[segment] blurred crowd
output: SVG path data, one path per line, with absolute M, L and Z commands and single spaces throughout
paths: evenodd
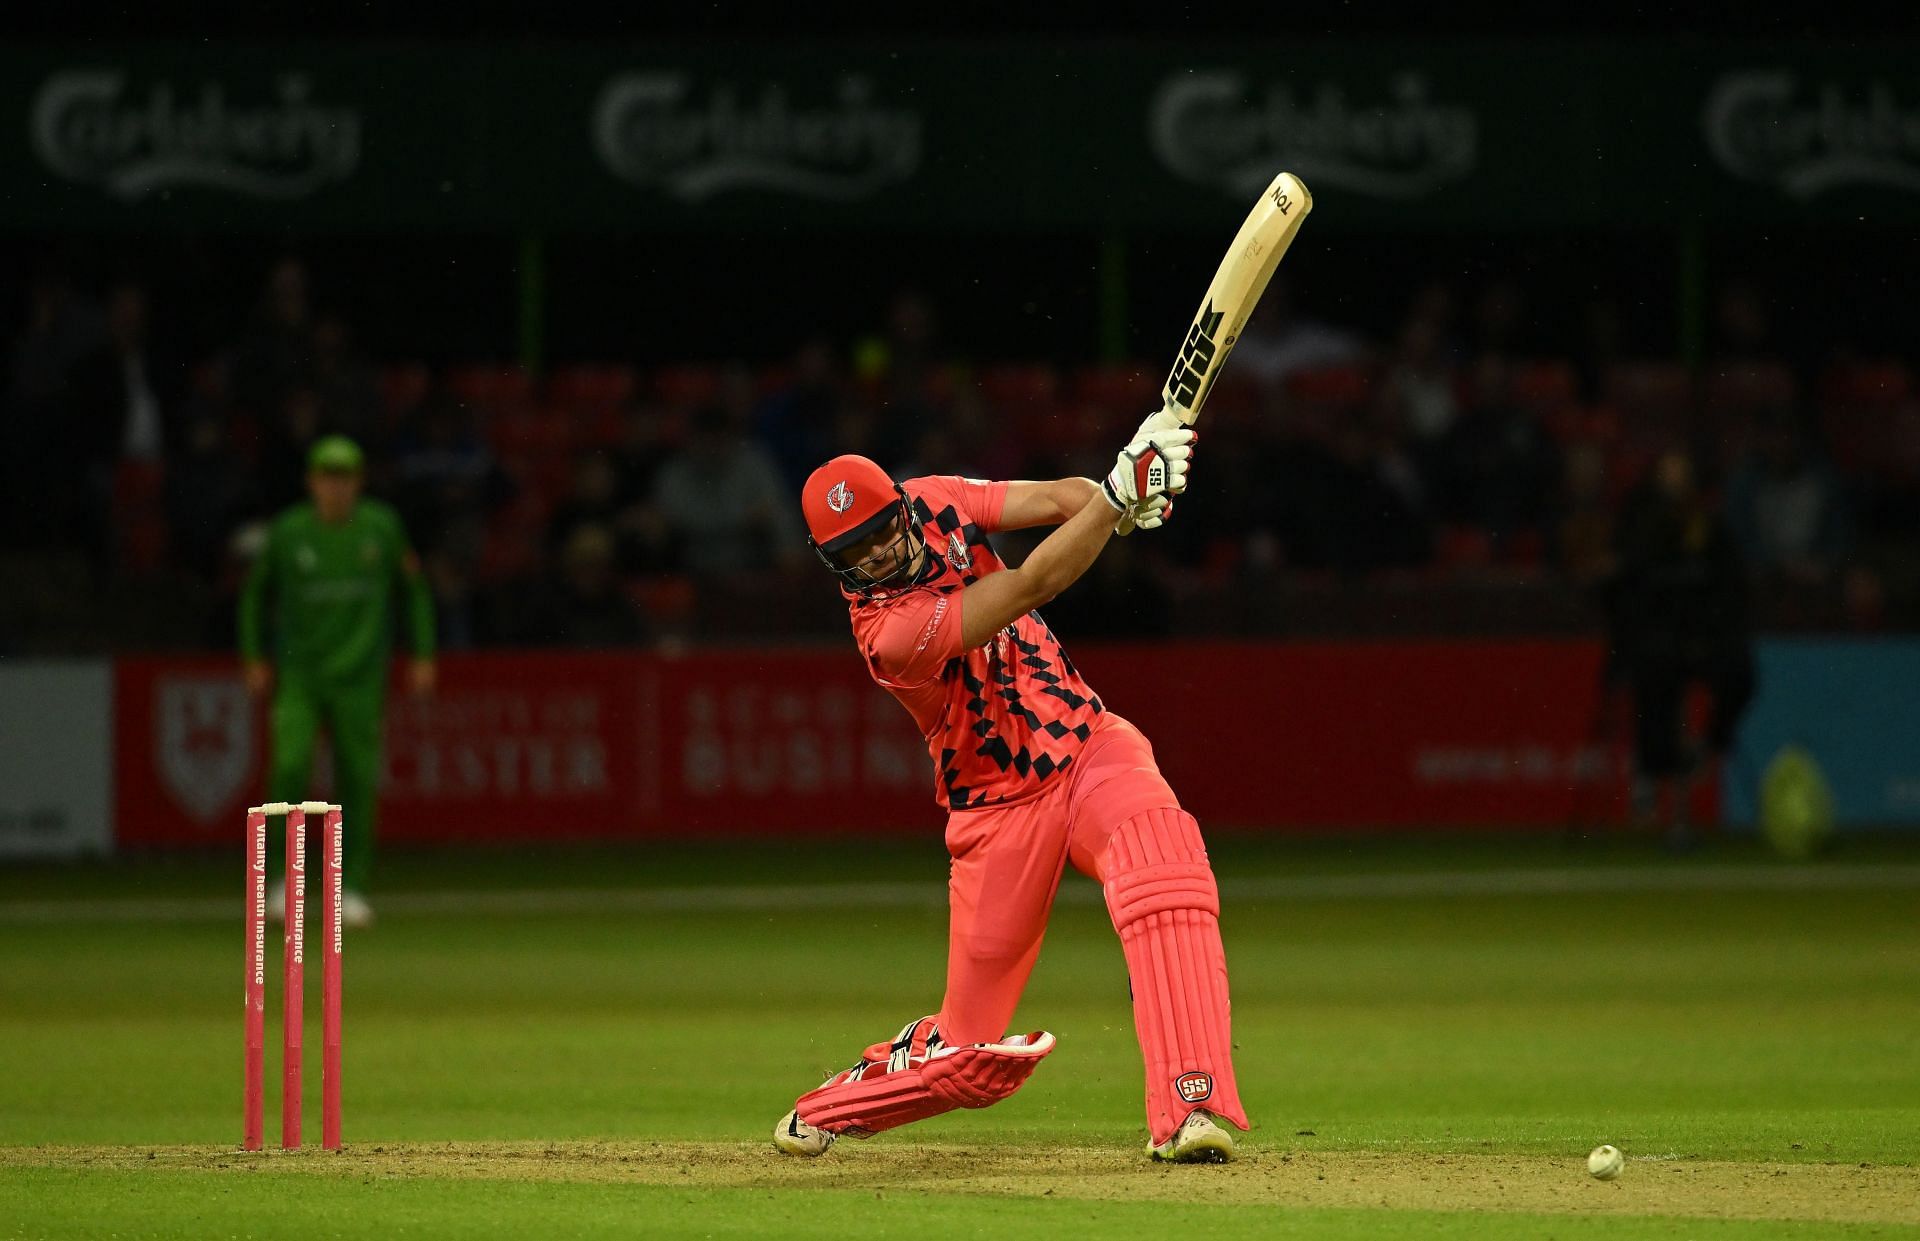
M 588 646 L 836 631 L 834 595 L 803 546 L 793 495 L 809 469 L 835 452 L 865 452 L 895 473 L 1039 478 L 1104 472 L 1125 433 L 1156 404 L 1164 362 L 1063 364 L 954 356 L 929 298 L 903 292 L 858 340 L 804 339 L 786 359 L 553 365 L 542 375 L 486 361 L 443 367 L 361 353 L 349 323 L 315 304 L 304 264 L 288 258 L 265 273 L 255 312 L 210 356 L 171 356 L 153 326 L 168 308 L 137 281 L 90 290 L 51 270 L 34 281 L 8 353 L 0 431 L 7 597 L 0 605 L 0 650 L 59 650 L 128 645 L 217 646 L 230 640 L 232 594 L 270 514 L 301 497 L 305 448 L 322 433 L 346 433 L 368 450 L 371 490 L 399 507 L 431 577 L 446 646 Z M 1318 597 L 1423 628 L 1423 603 L 1499 587 L 1499 626 L 1579 613 L 1617 628 L 1648 576 L 1696 573 L 1759 625 L 1867 630 L 1914 624 L 1920 503 L 1920 410 L 1902 359 L 1786 355 L 1761 292 L 1737 282 L 1715 292 L 1709 344 L 1698 363 L 1623 355 L 1618 307 L 1595 302 L 1577 339 L 1539 341 L 1525 291 L 1497 280 L 1481 288 L 1421 287 L 1385 339 L 1310 316 L 1276 283 L 1207 407 L 1193 490 L 1163 533 L 1126 540 L 1049 613 L 1063 631 L 1110 637 L 1201 630 L 1282 631 Z

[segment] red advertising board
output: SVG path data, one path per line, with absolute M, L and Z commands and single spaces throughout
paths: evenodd
M 1564 827 L 1576 819 L 1617 815 L 1624 806 L 1621 752 L 1598 732 L 1603 650 L 1595 643 L 1571 641 L 1503 642 L 1206 644 L 1167 649 L 1089 648 L 1075 660 L 1107 700 L 1152 737 L 1163 770 L 1186 806 L 1205 822 L 1252 827 Z
M 738 834 L 932 832 L 940 822 L 930 761 L 905 712 L 872 684 L 847 648 L 706 650 L 678 658 L 650 653 L 450 655 L 437 693 L 422 700 L 394 693 L 388 711 L 381 833 L 386 841 L 695 837 Z M 1622 758 L 1614 741 L 1597 737 L 1601 650 L 1585 642 L 1114 645 L 1075 652 L 1091 684 L 1149 735 L 1173 787 L 1204 822 L 1271 829 L 1478 826 L 1546 828 L 1618 814 L 1623 804 Z M 127 659 L 116 666 L 115 764 L 120 843 L 135 846 L 225 841 L 239 832 L 245 805 L 261 796 L 265 759 L 264 708 L 246 696 L 231 660 Z
M 392 692 L 387 714 L 381 801 L 381 835 L 388 841 L 532 838 L 584 839 L 637 834 L 649 826 L 633 813 L 640 799 L 641 659 L 578 654 L 492 654 L 444 658 L 438 692 L 424 699 Z M 248 698 L 233 660 L 128 659 L 116 666 L 116 706 L 118 838 L 125 845 L 187 844 L 226 839 L 239 831 L 246 805 L 263 797 L 267 748 L 264 705 Z M 324 758 L 311 786 L 316 794 L 330 790 Z

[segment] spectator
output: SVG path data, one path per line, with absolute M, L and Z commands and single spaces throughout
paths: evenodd
M 1651 819 L 1664 801 L 1669 843 L 1681 847 L 1692 839 L 1684 814 L 1686 777 L 1710 778 L 1727 749 L 1753 692 L 1754 680 L 1745 575 L 1732 534 L 1698 489 L 1691 461 L 1685 453 L 1671 449 L 1658 458 L 1647 479 L 1629 497 L 1621 517 L 1617 553 L 1619 568 L 1610 593 L 1614 666 L 1631 688 L 1636 712 L 1634 808 L 1643 819 Z M 1682 711 L 1688 686 L 1702 684 L 1712 700 L 1711 714 L 1700 744 L 1684 741 Z
M 1045 614 L 1049 625 L 1071 638 L 1164 638 L 1173 630 L 1173 602 L 1167 587 L 1144 559 L 1140 539 L 1111 541 L 1090 570 L 1069 590 L 1047 605 Z
M 1356 334 L 1298 314 L 1284 278 L 1276 277 L 1268 288 L 1233 353 L 1233 366 L 1271 390 L 1283 390 L 1289 377 L 1297 372 L 1357 364 L 1366 358 L 1365 344 Z
M 792 381 L 762 404 L 756 419 L 758 437 L 767 445 L 790 488 L 797 491 L 814 465 L 838 452 L 833 436 L 841 402 L 840 385 L 831 344 L 823 339 L 815 339 L 803 345 L 795 355 L 795 373 Z
M 99 310 L 82 297 L 64 271 L 48 270 L 37 276 L 29 292 L 25 328 L 10 349 L 5 405 L 0 410 L 0 480 L 6 484 L 0 500 L 7 530 L 23 543 L 42 542 L 65 526 L 85 502 L 76 484 L 86 475 L 86 459 L 69 426 L 69 378 L 75 364 L 100 348 L 106 334 Z
M 149 342 L 147 294 L 140 285 L 125 282 L 111 289 L 107 301 L 107 337 L 103 348 L 74 364 L 70 377 L 65 424 L 68 446 L 62 457 L 79 472 L 73 483 L 86 504 L 74 517 L 97 560 L 103 560 L 114 534 L 111 528 L 116 468 L 120 462 L 140 463 L 157 471 L 164 461 L 170 441 L 176 441 L 182 379 L 178 364 L 157 359 Z
M 1778 353 L 1771 346 L 1771 319 L 1766 300 L 1757 287 L 1748 281 L 1733 281 L 1722 289 L 1715 310 L 1716 341 L 1715 350 L 1716 361 L 1727 366 L 1775 362 Z
M 435 390 L 424 400 L 413 421 L 396 439 L 394 449 L 400 504 L 409 528 L 415 532 L 419 545 L 430 550 L 441 545 L 453 528 L 491 513 L 511 495 L 512 484 L 473 425 L 470 410 L 444 390 Z
M 684 431 L 684 419 L 676 419 L 664 406 L 638 401 L 622 412 L 620 440 L 612 455 L 617 477 L 617 498 L 622 511 L 644 502 L 652 495 L 660 468 L 673 454 Z
M 1474 347 L 1480 355 L 1509 357 L 1523 353 L 1528 343 L 1524 338 L 1527 321 L 1527 308 L 1524 294 L 1514 281 L 1505 278 L 1496 280 L 1484 288 L 1476 302 L 1474 316 Z
M 1564 456 L 1562 498 L 1555 545 L 1559 566 L 1575 584 L 1587 588 L 1597 587 L 1614 573 L 1614 517 L 1606 495 L 1606 458 L 1602 449 L 1591 441 L 1582 440 L 1569 445 Z
M 1814 453 L 1807 432 L 1786 412 L 1776 412 L 1760 421 L 1753 453 L 1727 481 L 1729 517 L 1746 563 L 1756 574 L 1779 577 L 1798 585 L 1815 585 L 1831 580 L 1851 546 L 1850 522 L 1841 482 L 1829 464 Z
M 1353 419 L 1335 425 L 1330 441 L 1299 441 L 1278 451 L 1271 473 L 1275 528 L 1290 564 L 1305 568 L 1353 573 L 1418 566 L 1432 557 L 1432 534 L 1407 471 L 1395 468 L 1400 457 L 1391 431 Z
M 716 405 L 693 418 L 685 450 L 661 469 L 652 506 L 661 522 L 677 563 L 700 577 L 802 565 L 805 550 L 789 491 L 783 486 L 777 469 L 766 450 L 746 439 L 738 413 Z
M 270 271 L 252 324 L 242 337 L 234 353 L 233 391 L 236 404 L 245 412 L 258 418 L 283 411 L 294 389 L 312 383 L 314 348 L 306 266 L 292 257 L 281 259 Z
M 374 370 L 355 350 L 348 325 L 338 315 L 329 315 L 316 320 L 311 334 L 312 366 L 310 384 L 320 400 L 322 424 L 329 433 L 344 434 L 364 444 L 380 445 L 385 439 L 377 381 Z
M 74 365 L 70 382 L 71 398 L 70 428 L 76 437 L 75 450 L 98 468 L 123 460 L 159 463 L 165 456 L 168 443 L 177 439 L 169 427 L 168 417 L 177 415 L 184 384 L 182 370 L 176 361 L 156 357 L 149 340 L 149 313 L 147 293 L 139 284 L 125 283 L 112 288 L 107 298 L 106 339 L 101 349 Z
M 259 469 L 264 491 L 275 498 L 299 494 L 308 453 L 324 432 L 321 401 L 317 392 L 310 387 L 298 385 L 286 389 L 280 396 L 278 403 L 260 425 L 261 439 Z
M 887 403 L 920 413 L 929 413 L 935 404 L 939 373 L 946 361 L 940 340 L 937 317 L 929 300 L 916 290 L 901 291 L 890 305 L 885 333 L 863 339 L 855 348 L 855 369 L 859 379 L 872 386 Z
M 1451 435 L 1450 453 L 1463 493 L 1453 498 L 1452 513 L 1487 530 L 1497 549 L 1508 549 L 1521 535 L 1544 536 L 1560 468 L 1554 440 L 1538 418 L 1511 400 L 1511 366 L 1502 355 L 1485 355 L 1475 366 L 1474 400 Z
M 567 546 L 573 534 L 581 527 L 590 525 L 614 532 L 622 511 L 620 477 L 616 462 L 606 453 L 592 451 L 580 455 L 574 462 L 572 481 L 568 495 L 556 506 L 548 522 L 546 543 L 555 553 Z M 630 557 L 622 555 L 620 559 L 623 565 L 630 565 Z
M 637 644 L 646 638 L 646 628 L 637 610 L 622 587 L 617 570 L 615 539 L 605 526 L 583 523 L 572 530 L 560 555 L 557 574 L 550 586 L 536 595 L 520 636 L 529 645 L 601 648 Z
M 1624 330 L 1618 305 L 1608 298 L 1596 298 L 1585 307 L 1579 347 L 1575 359 L 1581 401 L 1590 404 L 1600 402 L 1606 397 L 1608 375 L 1625 357 Z
M 180 445 L 166 472 L 166 502 L 170 535 L 177 561 L 190 572 L 209 581 L 219 573 L 233 526 L 252 508 L 257 498 L 249 484 L 252 476 L 232 450 L 227 430 L 214 410 L 203 406 L 189 409 L 179 436 Z
M 1388 407 L 1415 447 L 1417 455 L 1429 452 L 1441 443 L 1453 428 L 1459 412 L 1453 372 L 1446 353 L 1442 321 L 1432 316 L 1418 316 L 1407 321 L 1387 367 L 1383 395 Z

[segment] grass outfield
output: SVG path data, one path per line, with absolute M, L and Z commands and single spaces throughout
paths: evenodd
M 1220 842 L 1242 1093 L 1257 1124 L 1228 1168 L 1157 1168 L 1147 1163 L 1122 959 L 1091 885 L 1071 878 L 1019 1022 L 1056 1031 L 1061 1047 L 1017 1098 L 797 1162 L 773 1154 L 765 1136 L 795 1095 L 938 1001 L 945 941 L 937 845 L 394 857 L 384 868 L 380 926 L 349 938 L 346 958 L 345 1153 L 240 1154 L 239 859 L 0 870 L 0 1236 L 899 1236 L 925 1229 L 998 1240 L 1202 1229 L 1211 1237 L 1920 1237 L 1920 849 L 1895 843 L 1795 869 L 1726 848 L 1675 862 L 1626 846 L 1579 854 L 1543 844 L 1283 846 Z M 1605 1140 L 1628 1152 L 1624 1176 L 1604 1185 L 1584 1175 L 1585 1152 Z M 318 1134 L 317 1021 L 308 1029 L 308 1135 Z M 277 1035 L 269 1023 L 268 1131 L 276 1134 Z

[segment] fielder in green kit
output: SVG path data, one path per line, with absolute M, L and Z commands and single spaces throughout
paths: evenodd
M 395 586 L 404 591 L 413 653 L 408 682 L 414 693 L 429 693 L 435 682 L 433 609 L 430 593 L 396 512 L 386 504 L 361 496 L 365 460 L 357 444 L 341 435 L 317 440 L 308 457 L 308 501 L 287 509 L 275 519 L 241 596 L 238 628 L 248 690 L 259 696 L 271 692 L 271 758 L 267 800 L 296 802 L 313 796 L 310 784 L 316 738 L 323 725 L 332 737 L 337 791 L 345 825 L 343 923 L 363 926 L 373 919 L 365 894 L 372 861 L 377 785 Z M 274 884 L 272 912 L 283 918 L 284 889 Z

